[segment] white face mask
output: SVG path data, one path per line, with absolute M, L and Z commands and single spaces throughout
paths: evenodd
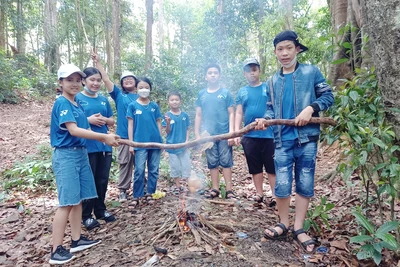
M 150 89 L 142 88 L 144 89 L 138 89 L 138 95 L 143 98 L 147 98 L 148 97 L 150 93 Z
M 297 61 L 297 55 L 293 58 L 292 62 L 291 60 L 288 64 L 282 64 L 280 61 L 280 63 L 283 67 L 287 69 L 288 68 L 292 67 Z

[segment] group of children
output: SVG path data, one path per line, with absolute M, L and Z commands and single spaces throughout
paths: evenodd
M 57 99 L 53 108 L 51 122 L 51 145 L 55 148 L 53 156 L 53 168 L 56 178 L 59 202 L 53 223 L 53 245 L 50 264 L 62 264 L 74 259 L 73 253 L 98 244 L 99 240 L 90 240 L 81 234 L 81 223 L 89 230 L 100 226 L 98 219 L 111 222 L 117 219 L 106 210 L 104 202 L 111 163 L 111 146 L 118 146 L 117 160 L 120 172 L 118 187 L 120 191 L 119 201 L 126 201 L 134 165 L 133 182 L 133 197 L 131 205 L 138 206 L 140 198 L 152 203 L 151 194 L 156 191 L 161 153 L 159 148 L 135 148 L 119 143 L 119 138 L 137 142 L 162 142 L 161 132 L 163 119 L 167 136 L 166 143 L 171 144 L 188 142 L 190 121 L 188 114 L 180 110 L 181 96 L 178 92 L 170 92 L 167 98 L 170 110 L 162 116 L 158 105 L 148 99 L 153 87 L 151 81 L 147 77 L 137 78 L 132 72 L 123 72 L 120 82 L 122 90 L 112 83 L 95 52 L 92 56 L 97 68 L 87 68 L 82 72 L 75 66 L 70 64 L 61 66 L 58 72 L 58 82 L 62 90 L 62 96 Z M 201 132 L 206 131 L 211 135 L 230 133 L 241 129 L 243 120 L 245 126 L 256 120 L 258 127 L 241 138 L 217 141 L 205 153 L 213 187 L 205 192 L 205 198 L 219 197 L 219 168 L 221 166 L 226 185 L 226 199 L 236 198 L 232 185 L 232 170 L 233 163 L 232 146 L 242 144 L 250 173 L 253 177 L 257 194 L 252 198 L 257 202 L 263 202 L 263 171 L 265 167 L 272 191 L 276 198 L 280 221 L 275 227 L 266 229 L 263 235 L 269 239 L 278 240 L 286 237 L 289 226 L 289 205 L 293 179 L 292 169 L 295 168 L 296 194 L 296 215 L 294 227 L 294 237 L 305 251 L 314 252 L 317 242 L 305 233 L 302 228 L 310 198 L 313 196 L 315 163 L 320 126 L 307 124 L 312 116 L 318 116 L 318 112 L 325 110 L 333 103 L 332 91 L 316 66 L 297 63 L 296 55 L 308 49 L 299 42 L 297 35 L 292 31 L 284 31 L 274 38 L 275 54 L 282 67 L 266 84 L 260 81 L 260 65 L 255 58 L 246 59 L 243 64 L 244 75 L 249 84 L 239 90 L 236 100 L 236 115 L 234 100 L 229 90 L 220 86 L 221 68 L 216 64 L 211 64 L 206 67 L 207 88 L 200 91 L 197 98 L 194 131 L 196 139 L 201 138 Z M 186 148 L 168 151 L 172 177 L 176 182 L 176 187 L 180 188 L 180 178 L 188 178 L 190 174 L 190 157 Z M 115 103 L 118 117 L 116 136 L 108 133 L 108 127 L 115 123 L 108 99 L 98 93 L 102 80 Z M 288 126 L 266 127 L 265 120 L 274 119 L 295 119 L 296 127 Z M 71 226 L 72 243 L 69 251 L 62 246 L 64 234 L 68 218 Z M 145 177 L 146 163 L 148 170 L 147 185 Z

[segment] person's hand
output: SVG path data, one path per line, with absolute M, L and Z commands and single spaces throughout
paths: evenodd
M 313 108 L 311 106 L 307 106 L 306 108 L 302 110 L 302 111 L 295 119 L 295 125 L 298 126 L 303 126 L 308 124 L 314 112 Z
M 263 118 L 258 118 L 256 119 L 255 120 L 255 121 L 257 124 L 255 128 L 255 130 L 265 130 L 269 127 L 266 124 L 267 120 Z
M 94 114 L 89 117 L 88 118 L 89 123 L 96 126 L 100 127 L 106 124 L 106 118 L 104 117 L 99 113 L 95 114 Z
M 240 139 L 240 137 L 236 137 L 235 139 L 234 137 L 234 143 L 236 146 L 240 146 L 241 137 Z
M 130 146 L 129 149 L 130 154 L 134 155 L 135 151 L 134 153 L 134 148 Z
M 166 123 L 169 124 L 170 124 L 171 119 L 167 114 L 167 112 L 164 117 Z
M 105 138 L 104 142 L 108 145 L 113 146 L 119 146 L 119 142 L 120 138 L 118 135 L 112 134 L 107 134 L 106 133 Z
M 232 138 L 228 139 L 228 145 L 231 146 L 235 144 L 235 138 Z
M 96 62 L 101 59 L 99 57 L 97 54 L 97 51 L 92 51 L 91 53 L 91 57 L 94 63 L 98 63 Z

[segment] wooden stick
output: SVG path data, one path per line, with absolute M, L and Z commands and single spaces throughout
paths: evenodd
M 234 138 L 242 136 L 251 131 L 255 129 L 257 122 L 253 122 L 238 131 L 233 132 L 224 134 L 205 137 L 197 140 L 179 144 L 167 144 L 150 142 L 144 143 L 134 142 L 124 139 L 120 139 L 119 142 L 121 144 L 125 144 L 133 147 L 142 148 L 150 148 L 169 149 L 173 149 L 188 148 L 200 145 L 208 142 L 212 142 Z M 266 120 L 264 124 L 266 126 L 278 125 L 282 125 L 295 126 L 295 119 L 272 119 L 270 120 Z M 326 124 L 334 126 L 338 123 L 331 118 L 312 117 L 309 123 L 312 124 Z
M 217 204 L 232 206 L 234 205 L 234 202 L 230 202 L 222 201 L 212 200 L 206 199 L 205 201 L 210 203 Z

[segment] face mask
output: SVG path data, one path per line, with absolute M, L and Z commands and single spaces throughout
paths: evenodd
M 283 67 L 287 69 L 288 68 L 292 67 L 297 61 L 297 54 L 293 59 L 292 61 L 287 64 L 282 64 L 280 61 L 280 63 Z
M 150 89 L 142 88 L 144 89 L 138 89 L 138 95 L 143 98 L 147 98 L 148 97 L 150 93 Z
M 90 95 L 94 95 L 97 93 L 93 91 L 92 91 L 88 88 L 85 86 L 84 85 L 84 90 Z

